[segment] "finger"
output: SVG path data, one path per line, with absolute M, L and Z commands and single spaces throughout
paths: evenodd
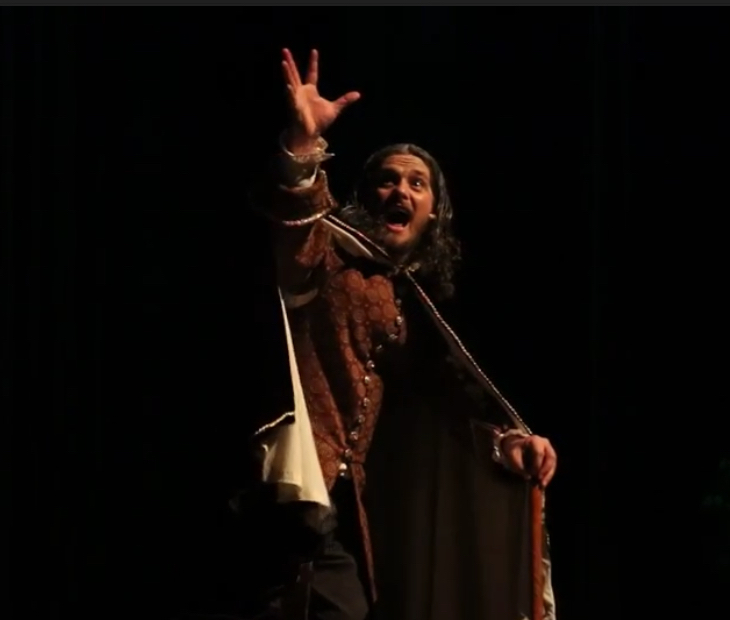
M 552 479 L 555 473 L 557 466 L 557 455 L 553 449 L 549 449 L 546 455 L 545 461 L 539 475 L 540 481 L 544 488 Z
M 283 52 L 282 69 L 284 74 L 284 78 L 287 84 L 297 88 L 299 84 L 298 72 L 292 56 L 289 50 L 285 49 Z
M 522 445 L 514 444 L 503 446 L 503 452 L 507 467 L 515 473 L 521 475 L 529 481 L 530 477 L 526 470 L 527 465 L 526 460 L 527 454 L 525 453 Z
M 293 86 L 298 86 L 300 82 L 299 77 L 298 70 L 295 62 L 290 50 L 285 48 L 282 53 L 283 55 L 283 61 L 286 65 L 287 75 L 288 75 Z
M 307 84 L 317 85 L 318 79 L 318 52 L 315 48 L 311 51 L 308 72 L 306 80 Z
M 291 71 L 290 65 L 286 61 L 282 61 L 282 69 L 284 78 L 287 88 L 295 88 L 295 78 Z
M 290 83 L 296 88 L 301 86 L 301 78 L 297 67 L 293 57 L 290 51 L 286 47 L 283 51 L 283 55 L 284 61 L 287 65 L 287 70 L 290 77 Z
M 287 84 L 286 88 L 289 101 L 293 108 L 296 104 L 296 96 L 294 88 L 291 85 Z
M 545 458 L 545 454 L 544 450 L 530 443 L 528 450 L 530 455 L 529 464 L 529 471 L 533 476 L 538 477 L 544 463 Z
M 556 467 L 552 467 L 548 472 L 545 477 L 541 480 L 541 484 L 542 488 L 544 488 L 550 483 L 554 476 L 556 471 Z
M 518 473 L 522 474 L 526 474 L 525 468 L 525 464 L 523 458 L 523 453 L 521 449 L 517 448 L 508 452 L 507 455 L 510 466 Z
M 547 447 L 544 453 L 543 461 L 537 473 L 538 477 L 543 478 L 547 473 L 554 465 L 555 457 L 554 451 L 551 447 Z
M 359 100 L 361 96 L 359 92 L 352 91 L 342 96 L 335 101 L 334 104 L 338 109 L 338 112 L 340 112 L 346 107 Z

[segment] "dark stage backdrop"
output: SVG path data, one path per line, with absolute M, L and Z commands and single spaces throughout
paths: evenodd
M 538 433 L 552 437 L 562 462 L 548 500 L 559 614 L 564 620 L 640 617 L 691 604 L 695 612 L 719 602 L 713 558 L 694 552 L 706 531 L 697 517 L 703 495 L 710 492 L 723 438 L 712 417 L 727 400 L 701 398 L 721 374 L 698 376 L 697 369 L 720 353 L 719 332 L 708 329 L 723 287 L 711 274 L 724 199 L 722 153 L 729 134 L 723 73 L 728 51 L 722 14 L 707 10 L 386 8 L 299 8 L 135 11 L 2 8 L 2 168 L 4 353 L 3 388 L 9 480 L 8 579 L 13 596 L 7 618 L 166 617 L 161 610 L 184 595 L 180 573 L 193 582 L 210 571 L 196 560 L 215 526 L 218 507 L 239 462 L 242 421 L 252 407 L 277 407 L 289 397 L 278 378 L 285 361 L 274 331 L 270 260 L 264 230 L 245 212 L 246 196 L 285 122 L 279 63 L 280 47 L 289 46 L 303 59 L 312 45 L 321 51 L 321 92 L 332 97 L 354 88 L 364 94 L 327 136 L 337 157 L 328 164 L 336 193 L 343 198 L 366 154 L 390 141 L 416 141 L 440 159 L 450 180 L 465 257 L 456 303 L 445 310 L 478 358 Z

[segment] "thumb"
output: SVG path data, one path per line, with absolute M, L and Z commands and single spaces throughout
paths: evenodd
M 347 93 L 336 100 L 334 103 L 338 110 L 338 113 L 351 104 L 359 100 L 361 96 L 359 92 L 354 91 Z

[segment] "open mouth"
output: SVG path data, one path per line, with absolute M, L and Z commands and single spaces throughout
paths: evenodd
M 402 231 L 407 227 L 411 220 L 413 215 L 411 211 L 404 207 L 398 206 L 394 206 L 385 212 L 385 223 L 387 228 L 394 231 Z

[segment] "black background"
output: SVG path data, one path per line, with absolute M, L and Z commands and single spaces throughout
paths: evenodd
M 303 60 L 314 45 L 321 51 L 320 92 L 331 98 L 356 88 L 363 95 L 326 136 L 336 157 L 328 165 L 335 192 L 343 198 L 366 155 L 386 143 L 412 141 L 434 153 L 449 178 L 465 258 L 456 302 L 446 310 L 461 336 L 536 432 L 554 440 L 561 466 L 548 500 L 560 618 L 637 618 L 646 613 L 719 611 L 721 577 L 697 544 L 709 536 L 698 518 L 702 496 L 710 488 L 724 438 L 719 424 L 727 397 L 711 392 L 723 380 L 720 317 L 728 123 L 726 19 L 714 9 L 513 8 L 238 8 L 219 9 L 2 9 L 2 171 L 5 369 L 3 378 L 10 476 L 9 581 L 13 596 L 11 617 L 112 616 L 160 617 L 167 596 L 177 597 L 175 570 L 191 559 L 236 461 L 236 424 L 249 408 L 273 403 L 277 387 L 271 377 L 281 361 L 267 333 L 273 303 L 266 238 L 245 209 L 247 192 L 286 122 L 279 59 L 285 45 Z

